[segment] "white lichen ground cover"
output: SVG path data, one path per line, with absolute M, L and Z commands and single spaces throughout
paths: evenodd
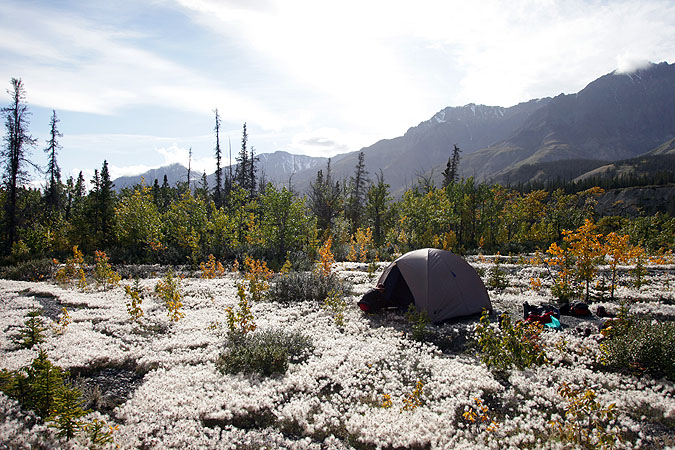
M 548 421 L 561 419 L 566 401 L 557 393 L 562 383 L 594 389 L 601 404 L 615 403 L 619 414 L 610 428 L 625 437 L 618 448 L 661 448 L 674 444 L 675 388 L 672 382 L 599 370 L 597 359 L 600 351 L 597 321 L 563 318 L 564 330 L 543 333 L 550 364 L 522 371 L 514 370 L 501 377 L 485 369 L 470 346 L 452 347 L 452 341 L 469 338 L 477 318 L 430 327 L 431 341 L 449 344 L 419 343 L 409 338 L 410 328 L 400 313 L 388 312 L 378 316 L 365 316 L 355 302 L 374 282 L 362 264 L 338 264 L 339 274 L 354 284 L 354 295 L 348 299 L 344 328 L 336 326 L 329 311 L 314 303 L 287 305 L 270 302 L 254 303 L 252 311 L 259 330 L 279 329 L 300 332 L 311 337 L 315 350 L 305 363 L 291 364 L 286 374 L 269 377 L 221 374 L 215 363 L 225 344 L 226 307 L 236 305 L 235 273 L 213 281 L 187 277 L 182 283 L 184 317 L 178 323 L 169 323 L 163 303 L 150 295 L 143 300 L 146 328 L 132 324 L 125 305 L 128 301 L 121 286 L 109 291 L 63 289 L 51 283 L 0 281 L 0 368 L 15 370 L 30 364 L 38 349 L 18 349 L 11 339 L 29 311 L 40 307 L 39 298 L 53 296 L 69 311 L 72 321 L 63 334 L 49 332 L 42 346 L 54 363 L 65 369 L 94 371 L 105 367 L 133 367 L 144 376 L 129 398 L 107 414 L 90 414 L 118 427 L 113 436 L 120 448 L 493 448 L 567 448 L 556 438 Z M 15 402 L 0 393 L 0 442 L 12 448 L 87 447 L 86 441 L 79 437 L 67 443 L 55 438 L 55 431 L 37 422 Z M 630 301 L 631 312 L 654 315 L 663 319 L 675 318 L 675 266 L 661 266 L 653 268 L 641 290 L 621 286 L 616 296 Z M 546 277 L 544 268 L 504 263 L 501 267 L 508 272 L 509 287 L 502 293 L 489 292 L 495 309 L 521 315 L 524 300 L 536 305 L 554 301 L 545 285 L 539 293 L 530 289 L 530 278 Z M 469 423 L 462 414 L 475 405 L 478 398 L 499 426 L 489 432 L 487 423 Z M 420 407 L 404 410 L 404 399 L 413 392 L 419 380 L 424 384 Z M 492 264 L 473 261 L 472 265 L 489 273 Z M 159 279 L 145 279 L 140 283 L 150 291 Z M 603 302 L 608 311 L 618 311 L 617 302 Z M 385 394 L 391 398 L 392 407 L 382 407 Z

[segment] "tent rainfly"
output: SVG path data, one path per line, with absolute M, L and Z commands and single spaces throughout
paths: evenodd
M 382 307 L 404 307 L 413 301 L 418 310 L 426 311 L 431 322 L 440 322 L 447 319 L 479 313 L 484 309 L 493 309 L 485 286 L 478 274 L 466 261 L 449 251 L 430 248 L 424 248 L 404 254 L 388 266 L 378 280 L 377 289 L 367 293 L 359 303 L 362 310 L 373 311 Z

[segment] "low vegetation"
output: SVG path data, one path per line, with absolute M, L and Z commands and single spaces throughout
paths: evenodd
M 359 261 L 336 263 L 332 238 L 317 245 L 311 270 L 295 272 L 289 259 L 274 274 L 265 261 L 247 255 L 227 265 L 209 257 L 199 266 L 145 268 L 145 278 L 110 281 L 115 269 L 100 252 L 87 255 L 74 248 L 72 258 L 56 267 L 53 281 L 30 284 L 0 281 L 5 301 L 0 306 L 0 325 L 11 332 L 0 338 L 2 357 L 0 416 L 6 418 L 0 430 L 13 446 L 110 448 L 185 447 L 200 442 L 209 445 L 300 447 L 301 441 L 313 448 L 482 448 L 659 448 L 673 445 L 673 374 L 675 269 L 669 252 L 651 255 L 632 243 L 626 256 L 616 257 L 627 244 L 585 222 L 544 254 L 468 257 L 488 287 L 494 312 L 441 324 L 432 324 L 423 310 L 385 311 L 377 315 L 365 315 L 354 305 L 359 295 L 369 289 L 385 264 Z M 103 410 L 101 401 L 84 401 L 63 367 L 97 379 L 111 367 L 137 367 L 144 375 L 116 408 Z M 562 331 L 518 320 L 524 300 L 535 306 L 564 300 L 588 300 L 594 315 L 581 317 L 561 316 Z M 92 398 L 116 391 L 114 378 L 87 389 Z M 614 293 L 597 283 L 607 279 Z M 610 318 L 598 318 L 600 305 Z M 639 289 L 634 270 L 641 267 Z M 22 414 L 35 414 L 35 420 L 26 420 Z
M 286 373 L 289 363 L 301 363 L 307 359 L 313 350 L 312 342 L 308 337 L 298 333 L 286 332 L 277 330 L 252 333 L 245 333 L 230 335 L 226 344 L 226 349 L 216 362 L 217 367 L 224 373 L 243 373 L 247 374 L 254 373 L 264 376 Z

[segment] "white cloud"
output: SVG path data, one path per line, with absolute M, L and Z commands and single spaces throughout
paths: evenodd
M 630 55 L 619 55 L 617 58 L 617 73 L 631 73 L 644 68 L 648 67 L 650 62 L 646 60 L 638 58 L 635 58 Z
M 200 21 L 228 37 L 238 35 L 283 71 L 320 93 L 330 107 L 338 110 L 339 117 L 354 126 L 368 120 L 367 126 L 379 130 L 402 130 L 445 106 L 475 102 L 507 106 L 532 98 L 576 91 L 595 78 L 614 69 L 618 56 L 625 53 L 649 59 L 675 59 L 675 4 L 670 1 L 630 1 L 604 2 L 537 0 L 510 2 L 491 0 L 472 2 L 422 0 L 416 3 L 391 1 L 345 1 L 333 3 L 279 0 L 267 9 L 243 9 L 240 5 L 214 0 L 178 0 L 182 5 L 197 15 Z M 422 48 L 436 53 L 436 62 L 429 58 L 427 67 L 415 64 L 414 53 Z M 460 82 L 454 86 L 444 83 L 443 73 L 449 78 L 458 75 Z M 424 71 L 436 72 L 437 77 L 429 77 Z
M 168 107 L 209 115 L 215 106 L 227 105 L 222 114 L 224 120 L 241 121 L 243 117 L 252 117 L 262 128 L 279 129 L 283 124 L 283 117 L 273 113 L 258 100 L 224 87 L 221 82 L 207 78 L 197 70 L 187 68 L 177 60 L 170 60 L 160 56 L 135 33 L 111 29 L 86 19 L 44 8 L 13 5 L 3 11 L 4 19 L 0 19 L 0 50 L 14 55 L 13 64 L 0 66 L 0 75 L 5 78 L 20 76 L 30 88 L 30 104 L 57 109 L 99 114 L 114 114 L 129 106 L 144 105 Z M 26 33 L 24 17 L 31 17 L 31 33 Z
M 164 158 L 164 162 L 157 167 L 165 166 L 177 163 L 182 165 L 187 168 L 189 163 L 192 172 L 199 175 L 205 171 L 209 174 L 215 171 L 216 163 L 214 156 L 197 157 L 193 154 L 190 160 L 189 147 L 181 146 L 174 143 L 171 146 L 158 148 L 154 149 Z
M 134 20 L 98 20 L 88 12 L 99 7 L 71 6 L 68 12 L 31 2 L 10 2 L 0 17 L 0 53 L 7 59 L 0 69 L 0 77 L 21 76 L 29 87 L 30 103 L 52 108 L 102 114 L 136 114 L 140 106 L 192 112 L 209 124 L 216 106 L 228 127 L 248 121 L 254 146 L 261 152 L 281 150 L 324 156 L 343 151 L 353 151 L 384 138 L 396 137 L 442 108 L 471 102 L 507 106 L 533 98 L 575 92 L 594 79 L 617 68 L 628 70 L 639 60 L 675 62 L 675 3 L 669 0 L 595 2 L 578 0 L 464 1 L 420 0 L 414 3 L 397 0 L 318 2 L 311 0 L 163 0 L 152 2 L 153 10 L 170 11 L 174 21 L 187 22 L 195 32 L 194 47 L 183 46 L 184 37 L 167 27 L 143 27 L 143 15 L 135 16 L 135 2 L 113 7 Z M 185 156 L 185 150 L 193 144 L 195 167 L 209 168 L 214 136 L 204 136 L 199 140 L 176 137 L 170 121 L 165 127 L 164 138 L 119 138 L 120 129 L 109 132 L 119 137 L 108 139 L 105 134 L 89 136 L 89 146 L 81 145 L 79 159 L 97 152 L 94 167 L 111 154 L 120 170 L 160 165 Z M 80 167 L 86 164 L 77 160 L 63 167 Z M 240 129 L 230 133 L 239 146 Z M 138 115 L 139 123 L 154 119 Z

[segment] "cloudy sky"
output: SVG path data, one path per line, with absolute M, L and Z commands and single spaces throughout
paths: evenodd
M 231 141 L 234 154 L 239 149 L 243 122 L 247 122 L 250 143 L 260 154 L 280 150 L 323 157 L 356 150 L 382 139 L 398 136 L 445 107 L 474 103 L 509 106 L 534 98 L 577 92 L 594 79 L 615 69 L 629 70 L 646 61 L 675 63 L 675 3 L 671 0 L 588 1 L 566 0 L 457 1 L 283 0 L 120 0 L 110 1 L 0 0 L 0 81 L 5 80 L 0 103 L 7 105 L 9 81 L 13 76 L 23 79 L 32 116 L 30 130 L 40 143 L 32 152 L 34 162 L 43 163 L 51 110 L 56 110 L 63 136 L 59 160 L 65 177 L 83 170 L 88 176 L 107 159 L 114 178 L 175 162 L 187 164 L 190 146 L 195 170 L 213 172 L 214 111 L 217 107 L 223 120 L 221 142 Z

